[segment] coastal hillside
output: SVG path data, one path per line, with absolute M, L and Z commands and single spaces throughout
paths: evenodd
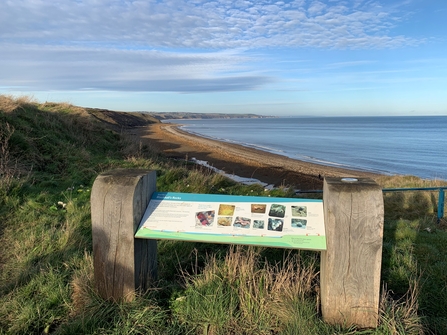
M 117 129 L 125 128 L 140 127 L 155 123 L 159 123 L 159 118 L 158 118 L 151 114 L 143 112 L 122 112 L 112 111 L 105 109 L 89 108 L 84 109 L 88 114 L 104 123 L 110 127 Z
M 382 268 L 382 293 L 379 328 L 366 330 L 326 324 L 322 321 L 319 308 L 319 256 L 317 252 L 169 241 L 158 241 L 159 280 L 146 292 L 142 292 L 132 303 L 104 301 L 96 293 L 93 275 L 90 193 L 93 182 L 100 173 L 115 169 L 148 169 L 157 171 L 157 191 L 284 197 L 295 197 L 295 191 L 283 185 L 270 191 L 259 185 L 242 185 L 186 160 L 172 159 L 153 151 L 150 144 L 129 135 L 135 127 L 144 127 L 161 121 L 146 113 L 126 113 L 80 107 L 62 103 L 41 103 L 26 97 L 17 98 L 0 95 L 0 245 L 0 334 L 271 334 L 447 334 L 447 301 L 445 264 L 447 237 L 445 221 L 436 222 L 437 194 L 426 192 L 385 194 L 385 223 Z M 412 177 L 384 177 L 378 181 L 385 187 L 404 187 L 431 186 L 428 182 Z M 431 185 L 440 185 L 438 180 Z

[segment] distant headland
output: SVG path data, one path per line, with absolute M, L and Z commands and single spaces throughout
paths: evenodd
M 272 118 L 275 116 L 269 116 L 253 114 L 246 114 L 224 113 L 205 113 L 183 112 L 165 112 L 167 113 L 159 112 L 143 112 L 149 114 L 153 117 L 159 120 L 184 119 L 228 119 L 239 118 L 237 119 L 244 118 Z

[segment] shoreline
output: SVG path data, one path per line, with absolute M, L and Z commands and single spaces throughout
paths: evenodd
M 216 140 L 189 133 L 179 128 L 182 125 L 176 124 L 157 123 L 145 127 L 133 128 L 132 133 L 140 138 L 143 144 L 147 144 L 152 149 L 170 158 L 205 161 L 211 166 L 228 174 L 246 178 L 253 178 L 276 187 L 281 186 L 292 187 L 298 190 L 317 190 L 322 189 L 324 177 L 345 177 L 370 178 L 374 179 L 382 175 L 378 173 L 354 170 L 300 161 L 284 156 L 236 144 Z

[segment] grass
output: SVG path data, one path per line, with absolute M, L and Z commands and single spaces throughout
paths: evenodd
M 316 254 L 305 264 L 300 253 L 291 253 L 280 263 L 272 265 L 266 261 L 261 265 L 260 253 L 261 249 L 257 248 L 231 247 L 223 261 L 213 256 L 208 259 L 205 267 L 200 274 L 188 274 L 184 276 L 187 289 L 184 294 L 173 301 L 172 309 L 182 322 L 199 327 L 212 334 L 272 334 L 280 329 L 292 326 L 296 322 L 295 307 L 301 304 L 312 308 L 304 310 L 306 317 L 310 317 L 317 321 L 313 297 L 315 293 L 316 269 Z M 304 328 L 314 333 L 307 323 Z M 305 313 L 311 310 L 311 314 Z
M 102 300 L 95 292 L 93 280 L 90 205 L 90 192 L 93 181 L 99 173 L 116 168 L 145 168 L 157 171 L 157 190 L 164 191 L 250 195 L 293 196 L 293 190 L 286 187 L 268 192 L 258 185 L 245 186 L 234 183 L 203 168 L 191 166 L 184 162 L 173 162 L 158 156 L 147 147 L 113 130 L 85 109 L 67 104 L 46 103 L 42 104 L 25 97 L 0 96 L 0 241 L 2 248 L 0 255 L 0 334 L 447 334 L 446 222 L 436 223 L 437 192 L 385 193 L 385 222 L 382 273 L 383 286 L 380 307 L 380 321 L 377 329 L 358 329 L 354 327 L 332 326 L 322 322 L 319 309 L 319 253 L 312 252 L 168 241 L 159 241 L 159 281 L 152 288 L 129 303 L 113 303 Z M 426 181 L 410 176 L 382 177 L 378 182 L 384 187 L 422 187 L 446 185 L 441 181 Z

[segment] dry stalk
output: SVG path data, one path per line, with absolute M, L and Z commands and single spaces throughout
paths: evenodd
M 17 168 L 16 164 L 12 164 L 10 154 L 10 147 L 9 145 L 11 136 L 14 132 L 14 127 L 7 122 L 3 125 L 0 125 L 0 181 L 3 185 L 3 183 L 9 184 L 14 177 Z

